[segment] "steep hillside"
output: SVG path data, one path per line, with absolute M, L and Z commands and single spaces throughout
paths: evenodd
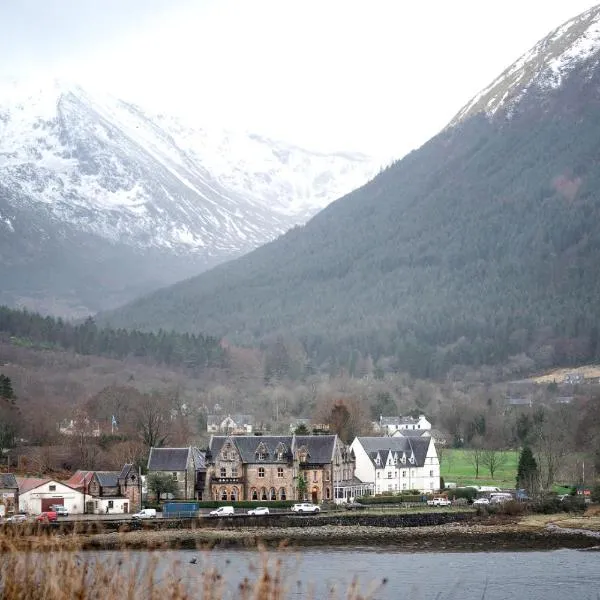
M 0 275 L 3 281 L 0 302 L 27 306 L 56 314 L 79 315 L 115 306 L 158 287 L 183 279 L 277 237 L 295 224 L 302 223 L 336 197 L 368 180 L 377 167 L 367 157 L 357 154 L 322 154 L 255 135 L 204 129 L 165 115 L 150 115 L 137 106 L 80 87 L 55 81 L 42 87 L 14 86 L 0 90 Z
M 304 226 L 238 260 L 219 267 L 199 277 L 161 291 L 103 317 L 113 325 L 202 331 L 252 344 L 279 334 L 300 338 L 315 363 L 337 362 L 352 367 L 358 354 L 370 355 L 422 375 L 441 375 L 453 364 L 499 363 L 516 356 L 523 370 L 595 359 L 599 354 L 598 334 L 600 281 L 596 276 L 600 255 L 600 163 L 600 53 L 600 8 L 595 8 L 555 30 L 466 106 L 444 131 L 363 187 L 331 205 Z

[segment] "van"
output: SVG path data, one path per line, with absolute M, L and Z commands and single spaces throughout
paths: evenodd
M 232 506 L 222 506 L 210 512 L 209 515 L 210 516 L 220 517 L 225 516 L 230 516 L 234 514 L 234 507 Z
M 56 512 L 59 517 L 67 517 L 69 513 L 68 514 L 68 509 L 63 505 L 52 505 L 51 507 L 50 505 L 50 510 Z
M 156 509 L 150 508 L 146 508 L 141 510 L 137 513 L 133 514 L 131 518 L 136 520 L 139 519 L 152 519 L 156 518 Z

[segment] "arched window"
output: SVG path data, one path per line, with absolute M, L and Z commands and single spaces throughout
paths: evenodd
M 226 469 L 225 467 L 221 467 L 220 470 L 220 476 L 221 478 L 225 478 L 226 476 Z
M 266 488 L 262 487 L 264 488 L 261 488 L 260 499 L 264 501 L 268 500 Z
M 220 497 L 221 501 L 227 501 L 228 496 L 227 491 L 227 489 L 223 487 L 220 491 Z
M 264 478 L 265 476 L 265 468 L 263 467 L 259 467 L 258 470 L 258 477 L 260 478 Z
M 251 493 L 251 499 L 254 500 L 258 500 L 258 494 L 256 488 L 252 488 Z
M 275 501 L 277 499 L 276 496 L 276 492 L 275 488 L 271 488 L 269 492 L 269 498 L 271 501 Z
M 279 499 L 283 501 L 287 500 L 286 499 L 286 488 L 282 487 L 279 491 Z
M 238 499 L 238 488 L 234 486 L 231 490 L 230 499 L 232 502 L 236 502 Z

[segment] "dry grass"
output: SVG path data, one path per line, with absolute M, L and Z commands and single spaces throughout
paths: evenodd
M 600 377 L 600 365 L 588 365 L 575 368 L 566 368 L 556 369 L 544 375 L 532 378 L 531 379 L 533 382 L 542 384 L 543 383 L 561 382 L 568 373 L 579 373 L 583 375 L 587 378 L 591 378 Z
M 200 562 L 194 576 L 190 576 L 190 566 L 178 560 L 166 561 L 160 550 L 132 554 L 125 551 L 98 553 L 82 551 L 78 536 L 41 535 L 25 528 L 16 528 L 0 534 L 0 600 L 170 600 L 220 600 L 233 597 L 239 600 L 286 600 L 292 582 L 286 579 L 283 560 L 261 547 L 257 552 L 257 563 L 248 576 L 233 589 L 216 567 L 206 565 L 210 560 Z M 373 594 L 363 594 L 357 581 L 353 581 L 345 592 L 338 594 L 336 590 L 331 590 L 328 596 L 329 600 L 368 600 Z M 316 596 L 307 590 L 306 599 L 316 600 Z
M 529 530 L 543 530 L 551 523 L 563 528 L 574 529 L 584 529 L 592 531 L 600 531 L 600 515 L 591 515 L 586 514 L 579 516 L 574 516 L 568 513 L 548 514 L 536 514 L 528 515 L 519 520 L 517 526 L 522 529 Z

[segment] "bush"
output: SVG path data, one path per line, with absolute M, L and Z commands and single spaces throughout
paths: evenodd
M 213 509 L 222 506 L 233 506 L 234 508 L 247 509 L 262 506 L 266 506 L 270 508 L 289 508 L 300 501 L 290 500 L 288 501 L 239 501 L 235 502 L 225 501 L 202 501 L 198 502 L 199 508 L 209 508 Z
M 472 487 L 463 487 L 459 488 L 451 489 L 447 491 L 449 499 L 454 500 L 462 498 L 466 499 L 468 502 L 472 502 L 476 498 L 477 494 L 477 490 Z
M 592 501 L 596 502 L 600 502 L 600 482 L 599 480 L 592 488 L 591 493 L 591 497 Z

